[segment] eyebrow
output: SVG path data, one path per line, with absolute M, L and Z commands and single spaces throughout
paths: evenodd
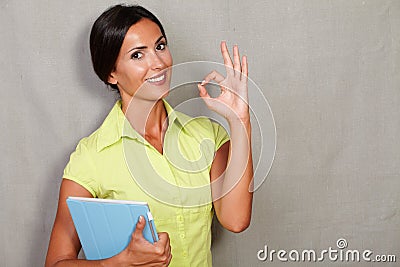
M 138 46 L 140 47 L 135 47 L 129 50 L 127 53 L 129 53 L 134 50 L 141 49 L 145 49 L 149 47 L 146 46 Z M 164 38 L 166 38 L 162 35 L 156 40 L 155 44 L 156 44 L 161 40 Z

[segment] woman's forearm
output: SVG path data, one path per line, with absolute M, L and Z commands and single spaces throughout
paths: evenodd
M 227 167 L 223 179 L 221 179 L 222 183 L 219 183 L 216 191 L 220 198 L 216 206 L 218 219 L 224 227 L 234 232 L 240 232 L 244 230 L 249 226 L 251 217 L 253 190 L 253 185 L 252 181 L 253 177 L 252 148 L 251 150 L 251 128 L 250 119 L 238 120 L 229 121 L 231 136 Z
M 72 266 L 81 267 L 95 267 L 112 266 L 116 266 L 106 262 L 110 260 L 98 260 L 94 261 L 84 260 L 73 259 L 69 259 L 67 260 L 62 260 L 58 262 L 53 265 L 48 266 L 51 267 L 68 267 Z

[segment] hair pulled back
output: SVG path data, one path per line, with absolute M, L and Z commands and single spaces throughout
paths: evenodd
M 152 21 L 158 25 L 163 36 L 166 37 L 163 27 L 161 23 L 156 16 L 142 6 L 134 5 L 115 5 L 108 9 L 99 16 L 93 25 L 90 35 L 90 49 L 92 62 L 94 70 L 98 77 L 106 84 L 117 90 L 118 90 L 117 84 L 110 84 L 108 81 L 110 75 L 114 69 L 124 38 L 130 27 L 145 18 Z

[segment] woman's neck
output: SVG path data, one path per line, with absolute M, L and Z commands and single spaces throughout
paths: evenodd
M 137 99 L 133 98 L 127 103 L 123 99 L 122 104 L 122 110 L 128 120 L 133 128 L 141 135 L 147 140 L 151 139 L 155 139 L 162 142 L 164 134 L 167 128 L 167 122 L 166 124 L 167 114 L 164 104 L 162 99 L 155 101 L 148 101 L 141 99 Z

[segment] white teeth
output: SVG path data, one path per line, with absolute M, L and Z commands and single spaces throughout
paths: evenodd
M 165 74 L 162 75 L 162 76 L 155 78 L 150 78 L 146 80 L 150 82 L 153 83 L 158 82 L 164 79 L 165 78 Z

